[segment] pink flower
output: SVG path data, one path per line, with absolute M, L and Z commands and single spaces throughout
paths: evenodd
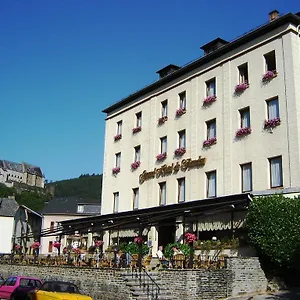
M 216 143 L 217 141 L 216 137 L 211 137 L 213 138 L 210 138 L 204 141 L 203 143 L 203 147 L 208 147 Z
M 138 168 L 140 165 L 140 161 L 136 161 L 131 164 L 131 168 L 134 170 Z
M 139 126 L 134 128 L 133 127 L 132 132 L 133 134 L 137 133 L 141 131 L 141 126 Z
M 102 246 L 104 242 L 101 240 L 97 240 L 99 241 L 95 241 L 95 247 L 101 247 Z
M 21 250 L 21 246 L 17 244 L 16 246 L 15 244 L 15 249 L 19 250 L 20 248 Z
M 236 85 L 235 90 L 236 93 L 242 92 L 243 91 L 249 87 L 249 84 L 245 81 L 246 82 Z
M 186 153 L 186 148 L 184 147 L 180 147 L 176 149 L 174 153 L 176 156 L 181 156 Z
M 191 243 L 197 240 L 197 236 L 195 234 L 187 232 L 184 236 L 186 243 Z
M 38 242 L 34 242 L 31 246 L 31 248 L 36 249 L 40 248 L 40 243 Z
M 262 81 L 265 82 L 269 81 L 275 77 L 276 77 L 277 74 L 276 71 L 267 71 L 263 76 Z
M 280 118 L 272 118 L 274 119 L 266 120 L 265 121 L 264 127 L 265 129 L 269 128 L 273 128 L 280 125 L 281 123 L 281 122 Z
M 114 174 L 118 174 L 120 171 L 120 167 L 116 167 L 112 169 L 112 173 Z
M 54 242 L 53 246 L 58 249 L 61 247 L 61 243 L 59 242 Z
M 158 124 L 161 125 L 165 123 L 168 119 L 168 117 L 166 116 L 164 116 L 158 119 Z
M 238 137 L 240 137 L 250 134 L 252 131 L 251 127 L 247 127 L 243 128 L 239 128 L 241 129 L 237 130 L 236 135 Z
M 156 158 L 158 161 L 162 161 L 163 160 L 167 157 L 167 153 L 165 152 L 163 153 L 161 153 L 156 156 Z
M 186 109 L 184 108 L 180 108 L 176 110 L 176 116 L 179 117 L 186 113 Z
M 121 139 L 122 138 L 122 134 L 118 134 L 114 136 L 114 141 L 117 141 Z
M 208 97 L 204 99 L 203 104 L 204 105 L 208 105 L 215 101 L 216 101 L 216 96 L 214 95 L 212 96 L 208 96 Z
M 143 243 L 143 239 L 140 237 L 135 237 L 134 239 L 134 243 L 140 244 Z

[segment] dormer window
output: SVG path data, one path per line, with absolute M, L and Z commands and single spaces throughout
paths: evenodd
M 228 42 L 220 38 L 218 38 L 206 44 L 199 48 L 202 49 L 204 51 L 204 55 L 207 55 L 228 44 Z

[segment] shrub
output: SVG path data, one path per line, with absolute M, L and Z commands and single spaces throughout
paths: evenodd
M 176 243 L 170 243 L 169 245 L 168 243 L 164 250 L 164 256 L 169 259 L 173 257 L 173 253 L 174 254 L 172 249 L 173 247 L 180 248 L 180 249 L 184 254 L 187 257 L 190 253 L 190 246 L 186 244 Z

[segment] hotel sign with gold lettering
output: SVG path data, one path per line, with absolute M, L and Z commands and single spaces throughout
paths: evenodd
M 190 170 L 190 169 L 202 167 L 205 165 L 206 159 L 199 156 L 199 158 L 194 160 L 193 161 L 190 157 L 189 159 L 184 159 L 179 162 L 175 163 L 173 163 L 170 165 L 165 164 L 159 168 L 156 168 L 152 171 L 148 172 L 145 170 L 140 174 L 139 179 L 140 184 L 144 183 L 147 180 L 161 177 L 173 174 L 176 174 L 179 170 L 184 171 Z

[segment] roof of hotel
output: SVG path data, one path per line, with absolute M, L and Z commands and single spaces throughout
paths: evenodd
M 19 207 L 19 205 L 16 201 L 15 199 L 5 198 L 0 198 L 0 217 L 14 217 Z
M 103 110 L 103 112 L 108 114 L 113 112 L 122 107 L 133 102 L 139 98 L 166 84 L 203 65 L 208 63 L 224 54 L 228 53 L 246 43 L 255 39 L 280 26 L 289 22 L 297 25 L 300 24 L 300 12 L 296 14 L 290 13 L 286 14 L 266 23 L 265 24 L 254 29 L 223 46 L 208 54 L 191 62 L 166 76 L 155 82 L 143 88 Z M 207 43 L 205 46 L 210 45 Z M 219 40 L 223 41 L 222 39 Z

